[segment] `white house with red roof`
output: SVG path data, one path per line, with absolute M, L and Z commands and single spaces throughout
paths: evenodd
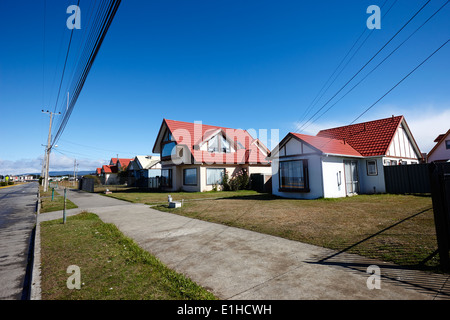
M 225 173 L 231 178 L 244 172 L 249 176 L 253 173 L 260 173 L 271 174 L 270 162 L 266 159 L 270 150 L 259 140 L 254 138 L 245 130 L 228 128 L 203 124 L 199 122 L 194 123 L 163 119 L 162 123 L 153 148 L 153 153 L 160 154 L 161 162 L 161 185 L 165 190 L 202 191 L 211 190 L 222 182 Z
M 393 117 L 340 127 L 322 130 L 315 136 L 293 133 L 289 133 L 275 148 L 270 154 L 269 158 L 272 162 L 272 190 L 273 194 L 289 198 L 315 199 L 320 197 L 329 198 L 342 197 L 362 193 L 385 193 L 385 186 L 383 166 L 390 165 L 418 164 L 422 159 L 422 155 L 403 116 Z
M 427 155 L 427 161 L 428 163 L 435 162 L 446 162 L 450 160 L 450 128 L 446 133 L 442 134 L 441 134 L 433 141 L 436 142 L 435 146 L 433 147 Z
M 115 165 L 103 165 L 101 169 L 101 178 L 102 184 L 106 185 L 110 185 L 117 184 L 119 180 L 118 177 L 118 167 Z
M 116 166 L 117 166 L 118 170 L 120 171 L 127 170 L 128 166 L 129 166 L 130 162 L 134 160 L 134 158 L 111 158 L 110 163 L 109 165 Z

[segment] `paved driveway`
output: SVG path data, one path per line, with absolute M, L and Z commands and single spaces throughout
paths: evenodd
M 97 195 L 70 191 L 68 195 L 69 199 L 79 206 L 79 209 L 68 210 L 68 214 L 75 214 L 84 209 L 97 214 L 105 222 L 114 224 L 127 236 L 133 239 L 143 248 L 153 254 L 169 267 L 186 275 L 222 299 L 394 299 L 441 299 L 450 297 L 449 276 L 404 270 L 398 266 L 364 258 L 356 255 L 336 252 L 328 249 L 255 232 L 189 218 L 169 213 L 161 212 L 142 204 L 133 204 Z M 367 273 L 368 266 L 378 266 L 380 271 L 380 289 L 369 289 L 367 285 L 368 279 L 376 279 L 373 273 Z M 42 214 L 40 219 L 52 219 L 52 215 Z M 61 212 L 52 214 L 60 218 Z

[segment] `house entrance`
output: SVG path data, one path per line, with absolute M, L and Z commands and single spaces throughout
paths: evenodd
M 358 162 L 355 160 L 344 160 L 344 167 L 346 186 L 346 195 L 353 195 L 358 193 L 359 191 L 358 165 L 357 167 Z

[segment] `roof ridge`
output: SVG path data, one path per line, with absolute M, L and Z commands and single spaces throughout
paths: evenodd
M 355 126 L 364 124 L 377 122 L 392 119 L 401 118 L 405 117 L 402 115 L 398 115 L 400 116 L 393 116 L 385 118 L 374 120 L 357 123 L 348 125 L 344 125 L 342 126 L 325 129 L 320 130 L 319 133 L 323 131 L 327 131 L 331 130 L 338 129 Z

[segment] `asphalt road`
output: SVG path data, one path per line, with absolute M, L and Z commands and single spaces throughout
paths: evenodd
M 38 188 L 38 182 L 33 182 L 25 184 L 0 189 L 0 300 L 19 300 L 28 298 L 27 271 L 31 236 L 35 226 L 36 221 L 36 217 L 35 213 Z

